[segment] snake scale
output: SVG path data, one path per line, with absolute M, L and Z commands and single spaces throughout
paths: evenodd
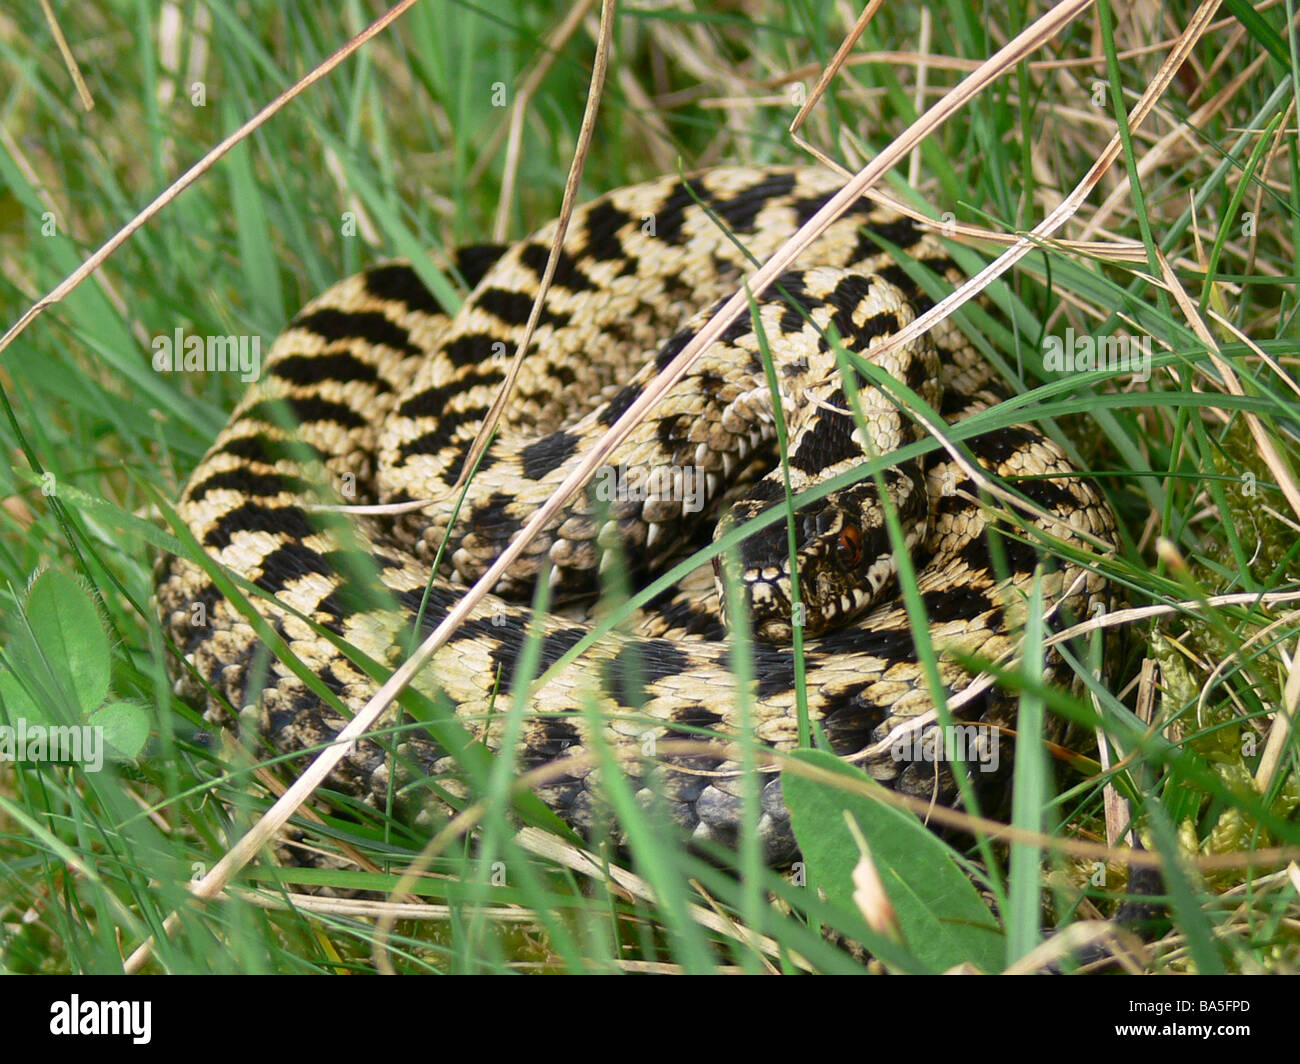
M 458 309 L 445 309 L 406 262 L 385 263 L 342 281 L 303 309 L 273 346 L 262 375 L 192 475 L 177 510 L 213 561 L 266 593 L 247 600 L 334 699 L 324 698 L 271 654 L 203 567 L 176 556 L 160 561 L 155 592 L 164 628 L 177 647 L 176 688 L 222 726 L 254 728 L 277 753 L 326 744 L 376 688 L 356 652 L 389 670 L 434 626 L 580 458 L 741 280 L 837 191 L 840 179 L 824 169 L 734 168 L 652 181 L 611 192 L 574 212 L 531 346 L 495 438 L 462 501 L 450 490 L 523 332 L 553 242 L 554 224 L 509 247 L 468 247 L 450 263 L 470 293 Z M 736 549 L 743 602 L 754 631 L 748 711 L 738 699 L 724 624 L 725 593 L 707 564 L 599 638 L 530 694 L 514 751 L 518 771 L 566 758 L 565 770 L 537 792 L 569 825 L 586 830 L 603 817 L 592 729 L 620 756 L 621 769 L 694 837 L 734 844 L 742 821 L 744 779 L 731 746 L 744 721 L 760 743 L 786 750 L 798 744 L 792 624 L 803 624 L 807 706 L 815 732 L 886 784 L 913 794 L 951 796 L 952 775 L 923 760 L 896 760 L 888 739 L 935 716 L 898 587 L 881 489 L 900 515 L 946 694 L 957 697 L 974 679 L 958 657 L 1010 661 L 1037 566 L 1051 628 L 1111 601 L 1102 576 L 1041 547 L 1045 535 L 1083 552 L 1116 540 L 1107 503 L 1042 431 L 1025 424 L 988 430 L 963 442 L 968 456 L 1032 506 L 1021 526 L 993 520 L 966 468 L 942 449 L 833 490 L 795 513 L 800 606 L 793 605 L 785 519 L 747 536 Z M 622 491 L 586 489 L 552 522 L 414 682 L 419 691 L 444 700 L 468 735 L 499 751 L 521 655 L 533 631 L 539 669 L 545 671 L 590 633 L 600 588 L 638 586 L 721 531 L 787 503 L 764 353 L 769 351 L 787 433 L 787 475 L 796 494 L 926 435 L 893 395 L 858 371 L 847 389 L 836 346 L 875 363 L 953 425 L 1002 400 L 994 369 L 950 322 L 876 360 L 873 349 L 932 303 L 897 252 L 952 285 L 960 277 L 943 248 L 910 220 L 861 199 L 703 357 L 609 460 Z M 331 784 L 381 807 L 396 785 L 417 816 L 467 794 L 456 761 L 408 714 L 381 737 L 356 744 Z M 764 774 L 758 828 L 768 862 L 788 861 L 797 850 L 776 774 Z M 961 706 L 962 719 L 1004 729 L 1014 723 L 1015 701 L 991 687 Z M 366 512 L 342 518 L 318 504 L 413 503 L 400 515 Z M 537 618 L 528 604 L 542 572 L 552 586 L 553 609 Z M 656 753 L 662 740 L 712 738 L 690 753 Z M 709 499 L 692 506 L 686 488 L 697 483 Z M 1046 674 L 1059 680 L 1064 667 L 1049 654 Z

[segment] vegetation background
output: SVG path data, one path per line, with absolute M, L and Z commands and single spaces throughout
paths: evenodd
M 1071 695 L 1026 689 L 1115 745 L 1109 768 L 1086 758 L 1060 780 L 1034 761 L 1017 784 L 1017 844 L 967 842 L 990 911 L 938 840 L 886 806 L 810 783 L 809 809 L 834 833 L 843 806 L 868 823 L 898 919 L 870 924 L 850 898 L 851 845 L 807 882 L 748 864 L 739 878 L 643 829 L 630 854 L 583 863 L 571 841 L 535 833 L 516 840 L 498 805 L 487 812 L 483 846 L 444 845 L 415 884 L 399 880 L 427 838 L 342 800 L 294 819 L 307 847 L 350 859 L 343 868 L 281 868 L 265 854 L 207 905 L 187 893 L 275 798 L 264 756 L 205 733 L 197 712 L 172 698 L 165 641 L 148 603 L 156 552 L 178 545 L 160 518 L 245 387 L 235 374 L 160 374 L 151 367 L 152 338 L 174 334 L 275 336 L 299 306 L 337 280 L 381 258 L 523 235 L 556 214 L 577 141 L 595 50 L 598 7 L 536 0 L 423 1 L 238 144 L 0 352 L 0 648 L 0 713 L 105 724 L 120 755 L 100 773 L 41 763 L 0 764 L 0 969 L 114 972 L 152 935 L 146 971 L 552 970 L 944 970 L 960 963 L 1032 970 L 1059 959 L 1069 944 L 1119 934 L 1128 970 L 1296 971 L 1300 960 L 1295 706 L 1300 699 L 1296 458 L 1300 180 L 1296 109 L 1300 56 L 1292 3 L 1097 3 L 909 153 L 885 186 L 928 216 L 1013 234 L 1032 228 L 1089 171 L 1118 130 L 1124 150 L 1061 234 L 1091 248 L 1042 247 L 989 290 L 993 313 L 966 307 L 958 318 L 999 359 L 1010 385 L 1104 486 L 1122 522 L 1123 551 L 1105 567 L 1134 609 L 1105 687 L 1095 682 Z M 0 11 L 0 322 L 10 326 L 205 152 L 365 27 L 384 4 L 246 0 L 57 0 Z M 650 176 L 718 164 L 806 162 L 788 127 L 861 12 L 846 3 L 648 0 L 621 5 L 580 200 Z M 1046 9 L 1041 3 L 884 5 L 837 69 L 799 134 L 851 170 L 873 157 L 935 100 Z M 1126 897 L 1127 853 L 1106 826 L 1107 784 L 1113 801 L 1130 800 L 1146 846 L 1165 867 L 1169 906 L 1142 943 L 1098 924 Z M 1063 376 L 1044 370 L 1042 337 L 1074 334 L 1151 338 L 1157 367 L 1149 382 L 1109 371 Z M 1122 120 L 1199 11 L 1213 12 L 1169 88 L 1140 126 Z M 986 241 L 957 251 L 972 272 L 998 250 Z M 873 962 L 838 945 L 845 937 L 872 946 Z M 911 899 L 899 883 L 940 885 Z

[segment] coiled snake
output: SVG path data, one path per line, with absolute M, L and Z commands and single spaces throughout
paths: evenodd
M 178 512 L 211 558 L 267 593 L 247 599 L 346 709 L 357 709 L 377 687 L 342 644 L 389 668 L 439 620 L 568 471 L 577 455 L 625 410 L 716 304 L 837 190 L 837 177 L 820 169 L 728 168 L 616 190 L 574 213 L 534 340 L 502 422 L 457 516 L 453 483 L 523 331 L 552 243 L 553 225 L 508 248 L 468 248 L 454 263 L 472 294 L 450 315 L 406 263 L 383 264 L 341 282 L 306 307 L 273 346 L 264 371 L 189 481 Z M 784 474 L 796 494 L 926 435 L 889 389 L 860 371 L 846 390 L 843 349 L 862 357 L 932 303 L 894 249 L 950 283 L 958 276 L 941 246 L 910 221 L 861 200 L 816 241 L 802 262 L 737 323 L 613 456 L 608 469 L 538 539 L 498 588 L 440 650 L 414 686 L 446 701 L 469 734 L 498 750 L 519 658 L 533 626 L 545 670 L 590 632 L 580 602 L 610 581 L 643 580 L 706 541 L 720 513 L 724 530 L 786 502 Z M 933 721 L 933 704 L 899 596 L 879 485 L 898 511 L 948 696 L 972 683 L 958 656 L 1009 660 L 1037 566 L 1051 625 L 1084 616 L 1110 595 L 1101 575 L 1042 551 L 1045 536 L 1083 551 L 1114 542 L 1114 522 L 1102 497 L 1043 432 L 1024 425 L 990 430 L 964 442 L 968 455 L 1030 504 L 1019 525 L 993 520 L 966 468 L 941 449 L 843 487 L 796 511 L 800 605 L 792 605 L 786 522 L 776 520 L 737 548 L 753 630 L 750 726 L 761 743 L 787 749 L 798 743 L 791 624 L 803 623 L 807 705 L 814 729 L 882 781 L 920 795 L 951 791 L 951 778 L 927 761 L 898 760 L 888 738 L 909 721 Z M 652 754 L 658 740 L 736 735 L 742 714 L 717 613 L 720 592 L 706 576 L 659 594 L 638 617 L 605 634 L 533 693 L 515 752 L 520 770 L 589 750 L 593 719 L 614 751 Z M 183 654 L 176 685 L 220 724 L 253 723 L 277 752 L 327 743 L 346 719 L 283 663 L 261 653 L 253 627 L 197 564 L 164 558 L 155 587 L 164 628 Z M 620 764 L 696 837 L 735 841 L 745 782 L 721 745 L 694 756 L 627 757 Z M 1000 401 L 993 367 L 947 322 L 877 364 L 951 424 Z M 359 743 L 332 782 L 381 805 L 396 775 L 419 809 L 436 787 L 461 795 L 455 762 L 409 717 L 395 741 Z M 538 792 L 569 824 L 586 829 L 599 810 L 593 757 L 574 757 L 571 771 Z M 775 774 L 762 777 L 760 833 L 768 861 L 787 860 L 796 850 Z M 415 514 L 337 519 L 316 504 L 396 503 L 434 500 Z M 1010 724 L 1015 706 L 992 688 L 960 707 L 963 720 Z M 769 349 L 787 431 L 787 465 L 780 468 L 764 351 Z M 534 620 L 527 602 L 542 571 L 569 606 Z

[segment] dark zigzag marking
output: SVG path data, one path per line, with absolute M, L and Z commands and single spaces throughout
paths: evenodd
M 465 466 L 474 443 L 474 439 L 465 439 L 456 444 L 446 468 L 458 476 L 461 469 Z M 483 452 L 478 461 L 477 472 L 481 473 L 493 467 L 501 460 L 501 456 L 495 448 L 491 448 Z
M 224 514 L 206 534 L 203 541 L 205 546 L 221 550 L 229 546 L 235 534 L 242 531 L 262 531 L 282 536 L 289 540 L 299 540 L 311 536 L 317 530 L 298 506 L 270 507 L 255 502 L 247 502 Z
M 588 211 L 586 229 L 586 254 L 594 259 L 618 262 L 629 258 L 618 236 L 619 230 L 634 223 L 633 217 L 606 200 L 597 203 Z M 636 260 L 630 260 L 634 266 Z
M 544 733 L 544 738 L 538 738 L 535 734 L 528 737 L 528 746 L 519 753 L 519 768 L 524 769 L 536 767 L 556 760 L 567 750 L 581 742 L 581 735 L 576 725 L 569 721 L 558 718 L 545 718 L 529 721 L 535 727 L 540 727 Z
M 982 590 L 957 585 L 939 590 L 923 592 L 921 596 L 931 624 L 965 620 L 993 611 L 987 622 L 990 627 L 1001 628 L 1000 611 L 994 610 L 994 604 Z
M 661 371 L 675 358 L 679 355 L 696 333 L 693 328 L 680 331 L 661 346 L 655 360 L 656 369 Z M 714 308 L 715 313 L 722 303 L 717 303 Z
M 501 244 L 480 244 L 459 248 L 455 253 L 455 266 L 468 288 L 472 289 L 477 287 L 487 273 L 509 249 L 509 245 Z
M 453 478 L 458 476 L 466 461 L 474 440 L 467 438 L 447 445 L 450 449 L 449 456 L 443 468 L 446 474 Z M 481 473 L 497 465 L 501 458 L 491 447 L 479 457 L 477 469 Z M 410 450 L 404 447 L 399 451 L 397 463 L 398 467 L 410 456 L 424 453 L 436 453 L 438 449 L 428 452 L 418 449 L 425 437 L 412 441 Z M 414 497 L 404 487 L 392 491 L 387 501 L 395 503 L 413 501 Z
M 461 627 L 462 632 L 474 627 L 478 636 L 496 641 L 498 645 L 491 652 L 492 661 L 499 670 L 504 683 L 513 683 L 515 667 L 527 630 L 517 622 L 497 626 L 488 621 L 470 621 Z M 538 675 L 550 667 L 577 644 L 588 633 L 582 627 L 556 629 L 546 635 L 539 646 Z M 566 708 L 578 709 L 577 705 Z
M 1040 559 L 1040 554 L 1032 545 L 987 528 L 982 535 L 965 544 L 957 556 L 972 574 L 989 573 L 989 579 L 995 579 L 998 571 L 994 564 L 994 554 L 988 538 L 997 535 L 999 541 L 998 546 L 1003 560 L 1011 572 L 1032 572 Z
M 656 237 L 660 242 L 674 247 L 681 243 L 686 209 L 695 204 L 695 199 L 691 194 L 692 189 L 698 194 L 703 202 L 708 202 L 707 194 L 701 184 L 691 186 L 683 181 L 673 185 L 665 196 L 660 208 L 653 213 Z
M 370 427 L 365 416 L 347 404 L 325 399 L 319 396 L 285 397 L 263 400 L 253 405 L 242 414 L 241 419 L 251 420 L 283 428 L 284 419 L 281 415 L 287 412 L 291 417 L 291 421 L 299 425 L 317 422 L 334 422 L 348 429 L 361 429 Z
M 424 589 L 416 589 L 396 593 L 395 596 L 400 606 L 413 621 L 419 615 L 423 605 L 423 614 L 421 618 L 420 638 L 425 638 L 443 621 L 453 604 L 455 596 L 448 593 L 448 589 L 435 582 L 428 591 L 427 602 Z M 466 622 L 466 624 L 452 633 L 448 640 L 449 645 L 462 641 L 468 637 L 464 634 L 466 626 L 476 622 Z
M 185 633 L 184 643 L 181 649 L 187 656 L 211 637 L 210 623 L 218 604 L 225 601 L 224 596 L 214 584 L 206 581 L 202 587 L 184 606 L 186 621 L 182 629 Z M 195 617 L 203 619 L 205 623 L 199 624 L 188 623 Z M 196 603 L 202 607 L 198 612 L 193 609 Z
M 524 447 L 520 453 L 525 479 L 532 481 L 540 481 L 550 473 L 564 464 L 576 451 L 581 442 L 581 437 L 566 432 L 560 431 L 546 436 Z
M 478 364 L 492 358 L 498 351 L 502 351 L 505 357 L 513 356 L 513 346 L 500 338 L 487 333 L 472 333 L 457 337 L 443 346 L 440 352 L 453 366 L 459 369 Z M 496 348 L 497 343 L 502 347 Z
M 646 612 L 659 614 L 671 629 L 710 640 L 720 640 L 726 635 L 718 616 L 689 601 L 681 600 L 674 601 L 678 588 L 669 587 L 646 603 Z
M 664 739 L 678 739 L 699 740 L 703 738 L 696 729 L 705 730 L 712 729 L 724 719 L 698 702 L 679 707 L 673 712 L 672 725 L 665 733 Z M 705 782 L 700 780 L 701 785 Z
M 565 250 L 561 248 L 551 284 L 572 292 L 595 291 L 597 286 L 578 265 L 576 260 Z M 532 270 L 540 281 L 544 273 L 550 252 L 550 247 L 533 242 L 528 242 L 519 251 L 519 261 Z
M 808 197 L 796 200 L 791 204 L 795 212 L 797 225 L 801 226 L 811 219 L 826 203 L 834 195 L 833 191 L 825 193 L 818 193 Z M 859 200 L 855 207 L 849 209 L 852 211 L 863 204 L 863 200 Z
M 877 276 L 896 287 L 907 296 L 911 296 L 916 289 L 916 283 L 904 268 L 899 263 L 890 263 L 879 267 L 876 271 Z
M 327 571 L 335 575 L 336 585 L 329 595 L 318 604 L 319 609 L 338 609 L 340 619 L 377 610 L 393 610 L 395 600 L 391 590 L 377 578 L 379 568 L 401 567 L 401 563 L 347 547 L 327 550 L 318 556 Z
M 377 610 L 392 609 L 392 599 L 381 585 L 377 587 L 369 584 L 340 579 L 336 587 L 316 604 L 315 611 L 332 615 L 341 626 L 348 618 Z
M 860 233 L 852 255 L 853 260 L 865 259 L 882 254 L 881 240 L 904 250 L 919 240 L 920 231 L 916 222 L 905 216 L 891 222 L 876 222 L 863 228 Z
M 919 357 L 913 357 L 907 365 L 905 371 L 904 383 L 914 392 L 918 392 L 930 377 L 926 359 Z M 895 321 L 897 326 L 897 317 Z
M 812 425 L 801 437 L 795 451 L 790 457 L 790 464 L 802 472 L 812 475 L 827 467 L 844 460 L 862 455 L 862 449 L 851 436 L 856 426 L 851 414 L 835 414 L 823 409 Z M 842 392 L 837 392 L 838 402 L 844 401 Z M 833 397 L 829 402 L 836 403 L 837 399 Z
M 946 389 L 943 394 L 938 408 L 938 412 L 944 420 L 950 422 L 953 417 L 963 411 L 970 402 L 970 396 L 962 394 L 953 389 Z
M 1041 434 L 1025 426 L 1010 426 L 985 433 L 967 442 L 972 451 L 981 457 L 995 463 L 1001 464 L 1014 455 L 1042 439 Z
M 690 662 L 687 655 L 666 638 L 630 642 L 603 666 L 601 684 L 604 691 L 621 706 L 640 707 L 646 702 L 646 686 L 683 673 Z M 721 718 L 714 716 L 712 723 Z
M 473 529 L 480 534 L 494 532 L 504 528 L 513 528 L 519 524 L 509 513 L 514 501 L 513 497 L 500 492 L 494 491 L 487 500 L 474 506 L 471 513 L 461 520 L 464 526 Z
M 366 311 L 347 311 L 326 307 L 295 317 L 290 327 L 311 332 L 329 341 L 358 340 L 374 345 L 383 345 L 400 352 L 405 356 L 419 355 L 422 351 L 411 343 L 408 332 L 380 312 Z
M 656 426 L 656 437 L 659 442 L 671 456 L 675 458 L 677 449 L 688 442 L 690 430 L 692 426 L 692 420 L 685 412 L 661 417 Z
M 276 361 L 271 368 L 271 374 L 295 385 L 313 385 L 329 380 L 345 383 L 357 381 L 375 385 L 378 392 L 383 393 L 392 391 L 387 382 L 380 378 L 374 366 L 367 364 L 349 352 L 335 352 L 318 355 L 292 355 Z
M 916 260 L 925 268 L 939 277 L 944 278 L 949 271 L 955 268 L 955 263 L 946 256 L 931 256 L 926 258 Z
M 915 663 L 918 659 L 910 631 L 903 620 L 903 628 L 868 629 L 853 625 L 830 630 L 822 638 L 819 653 L 827 660 L 832 660 L 835 655 L 858 654 L 875 657 L 890 665 L 899 662 Z
M 897 311 L 891 310 L 880 311 L 858 324 L 853 323 L 854 313 L 876 286 L 872 278 L 864 275 L 850 274 L 840 280 L 830 294 L 820 300 L 809 295 L 801 274 L 789 274 L 778 280 L 781 294 L 790 296 L 780 322 L 781 329 L 788 333 L 799 332 L 812 308 L 821 303 L 833 308 L 831 324 L 847 346 L 865 354 L 872 340 L 897 331 L 899 327 Z
M 655 236 L 661 242 L 675 247 L 682 243 L 687 212 L 691 207 L 701 206 L 712 212 L 724 227 L 739 235 L 752 234 L 758 213 L 773 200 L 788 196 L 795 186 L 794 174 L 767 174 L 752 186 L 725 198 L 713 193 L 701 181 L 677 183 L 669 189 L 659 209 L 654 212 Z M 794 206 L 813 204 L 806 218 L 829 198 L 829 194 L 807 201 L 799 201 Z
M 778 499 L 784 499 L 785 495 L 784 486 L 780 479 L 770 476 L 759 480 L 747 494 L 744 499 L 757 503 L 771 502 Z M 756 516 L 769 507 L 759 506 L 749 516 Z
M 1051 478 L 1034 479 L 1020 478 L 1007 478 L 1007 482 L 1017 491 L 1028 499 L 1051 512 L 1069 512 L 1079 505 L 1079 500 L 1064 482 L 1067 478 L 1058 474 Z M 1078 474 L 1072 474 L 1068 480 L 1079 480 Z
M 376 299 L 401 303 L 411 310 L 430 314 L 447 313 L 448 309 L 443 307 L 434 295 L 425 285 L 411 265 L 403 263 L 393 263 L 374 267 L 364 272 L 362 276 L 366 291 Z
M 614 424 L 636 400 L 641 393 L 641 387 L 637 385 L 628 385 L 615 395 L 609 402 L 597 419 L 599 424 L 607 427 Z
M 442 415 L 436 427 L 431 431 L 401 445 L 398 452 L 399 462 L 403 462 L 414 455 L 427 454 L 435 455 L 442 451 L 451 441 L 455 433 L 465 424 L 476 424 L 482 421 L 488 409 L 485 405 L 456 411 L 448 411 Z
M 841 754 L 855 753 L 870 743 L 874 731 L 885 719 L 886 711 L 863 695 L 872 684 L 867 682 L 851 685 L 834 692 L 822 692 L 821 698 L 823 714 L 821 725 L 833 750 Z
M 1058 568 L 1058 562 L 1028 543 L 1005 534 L 999 534 L 989 528 L 984 536 L 999 535 L 1001 549 L 1007 566 L 1011 572 L 1031 573 L 1040 560 L 1046 562 L 1048 569 Z M 991 547 L 990 549 L 988 567 L 991 573 L 997 571 L 992 563 Z
M 279 592 L 286 584 L 308 574 L 315 574 L 332 578 L 335 574 L 319 553 L 298 541 L 290 541 L 279 546 L 261 561 L 261 574 L 254 582 L 264 589 L 273 593 Z
M 478 291 L 475 297 L 475 304 L 479 309 L 496 317 L 507 325 L 522 326 L 527 322 L 535 299 L 532 294 L 498 288 L 486 288 Z M 544 304 L 538 318 L 538 325 L 548 325 L 557 330 L 568 326 L 571 320 L 570 314 L 554 311 Z
M 478 373 L 441 386 L 430 387 L 404 401 L 396 410 L 397 416 L 413 418 L 444 416 L 450 403 L 471 388 L 495 385 L 500 383 L 504 376 L 500 369 L 493 367 L 482 367 Z
M 757 696 L 760 701 L 768 700 L 792 690 L 794 682 L 794 666 L 793 651 L 787 647 L 781 647 L 755 640 L 751 648 L 752 660 L 751 668 L 757 680 Z M 731 659 L 734 650 L 729 649 L 727 657 L 727 669 L 735 674 L 735 666 Z
M 892 262 L 876 268 L 877 275 L 897 287 L 919 315 L 927 311 L 934 305 L 934 301 L 900 263 Z M 927 270 L 942 278 L 953 265 L 950 259 L 943 257 L 931 257 L 915 261 Z
M 188 496 L 189 502 L 196 502 L 204 498 L 209 492 L 219 490 L 230 490 L 254 497 L 270 497 L 283 493 L 298 495 L 307 493 L 311 486 L 308 481 L 293 475 L 281 473 L 258 473 L 242 467 L 216 473 L 191 487 Z
M 878 287 L 873 278 L 860 275 L 848 275 L 839 281 L 827 302 L 837 308 L 832 320 L 840 335 L 857 346 L 864 353 L 873 339 L 898 331 L 900 327 L 898 312 L 892 309 L 879 311 L 867 318 L 860 324 L 853 324 L 853 316 L 859 305 Z
M 784 198 L 794 189 L 795 175 L 788 173 L 763 176 L 758 183 L 737 193 L 728 199 L 708 199 L 704 201 L 722 221 L 730 231 L 737 233 L 748 233 L 753 231 L 758 213 L 775 198 Z
M 835 324 L 837 329 L 844 328 L 841 332 L 842 337 L 863 355 L 867 354 L 871 341 L 879 337 L 891 335 L 899 331 L 901 327 L 897 310 L 883 310 L 867 318 L 859 325 L 855 325 L 846 317 L 837 316 Z
M 271 467 L 282 461 L 301 462 L 305 457 L 323 463 L 328 456 L 322 449 L 303 441 L 273 440 L 259 433 L 254 435 L 236 438 L 225 443 L 216 454 L 225 454 Z

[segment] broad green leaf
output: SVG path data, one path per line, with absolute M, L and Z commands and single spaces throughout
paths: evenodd
M 25 720 L 30 724 L 48 724 L 47 717 L 32 700 L 16 676 L 8 670 L 0 671 L 0 703 L 4 708 L 4 722 L 14 727 L 19 719 Z
M 929 970 L 940 972 L 966 961 L 987 972 L 1000 971 L 1006 947 L 997 922 L 955 859 L 955 852 L 910 813 L 827 783 L 804 779 L 788 770 L 782 773 L 782 789 L 811 882 L 817 882 L 834 904 L 856 913 L 851 875 L 860 855 L 844 819 L 845 810 L 853 816 L 868 842 L 886 892 L 896 912 L 908 948 Z M 870 777 L 826 751 L 806 750 L 791 755 L 803 762 L 877 787 Z
M 150 730 L 149 716 L 140 706 L 126 702 L 113 702 L 90 715 L 89 722 L 92 726 L 102 728 L 105 741 L 111 746 L 113 753 L 128 759 L 134 759 L 139 755 L 148 739 Z
M 65 691 L 73 696 L 82 713 L 87 715 L 101 705 L 108 693 L 110 678 L 110 648 L 94 604 L 82 586 L 71 577 L 56 570 L 50 570 L 41 575 L 33 585 L 26 606 L 27 619 L 39 649 Z

